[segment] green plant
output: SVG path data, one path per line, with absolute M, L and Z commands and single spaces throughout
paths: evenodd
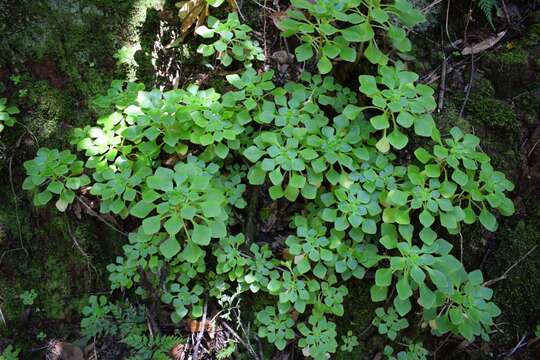
M 422 343 L 412 343 L 405 345 L 406 349 L 397 353 L 394 357 L 394 349 L 390 346 L 385 346 L 384 350 L 384 354 L 388 360 L 426 360 L 428 355 L 428 351 L 424 348 Z
M 28 306 L 29 306 L 33 305 L 38 295 L 36 290 L 34 289 L 30 289 L 32 290 L 27 290 L 20 294 L 19 297 L 22 301 L 23 305 Z
M 169 353 L 173 347 L 184 342 L 184 339 L 174 335 L 169 335 L 161 334 L 150 336 L 146 324 L 146 314 L 144 308 L 140 307 L 137 308 L 125 303 L 119 304 L 110 303 L 105 296 L 90 296 L 88 303 L 83 309 L 84 316 L 81 322 L 82 343 L 86 343 L 92 339 L 109 337 L 126 345 L 129 350 L 129 354 L 126 358 L 132 360 L 141 360 L 145 359 L 164 360 L 169 359 Z
M 342 335 L 341 339 L 343 343 L 340 347 L 340 350 L 346 352 L 352 352 L 356 346 L 360 345 L 359 344 L 357 336 L 353 335 L 352 331 L 349 330 L 346 335 Z
M 380 307 L 375 310 L 376 317 L 373 320 L 372 324 L 376 326 L 380 334 L 385 334 L 390 340 L 395 340 L 397 335 L 400 330 L 407 328 L 409 324 L 407 320 L 403 318 L 399 318 L 399 316 L 391 306 L 387 311 Z
M 493 28 L 493 10 L 497 5 L 497 0 L 475 0 L 475 2 L 478 7 L 482 12 Z
M 85 174 L 83 174 L 83 162 L 76 160 L 76 156 L 67 150 L 61 152 L 55 149 L 40 148 L 35 159 L 25 162 L 24 166 L 27 173 L 27 177 L 23 184 L 23 189 L 28 190 L 35 190 L 39 191 L 33 197 L 34 204 L 38 206 L 47 204 L 53 198 L 53 194 L 58 195 L 58 199 L 55 204 L 59 211 L 65 211 L 68 205 L 74 201 L 75 197 L 75 191 L 90 183 L 90 178 Z
M 491 324 L 500 311 L 491 301 L 492 291 L 484 286 L 480 271 L 468 271 L 454 255 L 451 242 L 462 226 L 478 222 L 491 232 L 497 229 L 496 213 L 509 217 L 515 208 L 506 194 L 514 188 L 503 174 L 494 170 L 487 155 L 479 149 L 479 139 L 456 128 L 442 137 L 429 113 L 435 108 L 432 89 L 418 82 L 418 75 L 407 70 L 404 63 L 386 60 L 391 58 L 377 32 L 365 30 L 376 27 L 388 33 L 398 51 L 407 51 L 403 25 L 413 25 L 422 18 L 405 0 L 390 3 L 351 1 L 337 3 L 294 1 L 298 9 L 281 25 L 296 27 L 306 43 L 321 49 L 319 71 L 327 73 L 328 45 L 347 41 L 344 57 L 352 43 L 365 43 L 364 57 L 378 66 L 377 75 L 361 74 L 358 91 L 339 85 L 332 76 L 304 73 L 296 80 L 279 87 L 272 71 L 258 72 L 252 67 L 226 77 L 225 93 L 192 85 L 185 89 L 145 91 L 144 85 L 114 81 L 109 91 L 92 103 L 99 116 L 96 125 L 75 130 L 71 142 L 85 159 L 84 163 L 68 151 L 41 149 L 36 158 L 25 163 L 28 177 L 23 187 L 38 190 L 36 205 L 43 205 L 59 193 L 58 208 L 64 212 L 78 191 L 100 203 L 100 212 L 128 219 L 132 229 L 121 255 L 108 267 L 112 289 L 130 289 L 143 298 L 157 295 L 170 310 L 174 323 L 203 316 L 205 298 L 227 308 L 247 291 L 271 303 L 257 314 L 258 335 L 282 350 L 296 338 L 305 355 L 322 360 L 337 350 L 335 316 L 343 316 L 351 278 L 363 279 L 367 271 L 375 274 L 370 291 L 372 302 L 389 301 L 388 309 L 377 308 L 374 324 L 392 340 L 402 328 L 422 322 L 437 336 L 451 331 L 472 341 L 476 335 L 486 338 Z M 272 200 L 296 202 L 282 215 L 290 221 L 290 230 L 278 231 L 286 240 L 270 244 L 244 226 L 253 214 L 243 196 L 247 184 L 269 194 Z M 84 335 L 92 337 L 122 332 L 117 323 L 126 311 L 99 298 L 92 298 L 85 312 Z M 423 147 L 413 147 L 412 135 L 423 136 Z M 419 303 L 421 317 L 411 317 L 413 303 Z M 144 333 L 139 331 L 129 339 L 154 347 L 136 337 Z M 317 33 L 332 31 L 337 31 L 319 40 Z M 368 34 L 366 40 L 356 40 L 355 34 Z M 342 346 L 353 347 L 352 337 Z
M 227 66 L 231 65 L 233 59 L 244 63 L 248 63 L 254 60 L 264 60 L 264 53 L 256 41 L 252 40 L 248 33 L 253 30 L 247 25 L 241 23 L 236 12 L 228 13 L 227 20 L 223 22 L 216 18 L 211 16 L 208 19 L 208 27 L 203 25 L 196 28 L 195 33 L 204 38 L 212 38 L 217 34 L 220 38 L 211 44 L 201 44 L 196 51 L 206 57 L 211 56 L 217 53 L 217 57 L 220 61 L 222 65 Z
M 0 360 L 17 360 L 19 359 L 20 349 L 15 347 L 12 345 L 7 345 L 3 350 L 0 355 Z
M 312 314 L 308 320 L 308 324 L 302 323 L 298 324 L 298 330 L 304 337 L 299 340 L 298 344 L 302 350 L 303 354 L 317 359 L 325 358 L 327 354 L 335 352 L 337 347 L 336 336 L 335 323 L 328 321 L 325 317 Z
M 257 320 L 260 324 L 258 332 L 258 335 L 263 338 L 267 338 L 269 342 L 274 344 L 280 350 L 284 349 L 288 341 L 293 339 L 296 335 L 292 329 L 295 323 L 289 314 L 283 313 L 285 314 L 276 313 L 276 308 L 269 306 L 257 313 Z
M 301 62 L 308 60 L 316 54 L 318 71 L 322 74 L 330 72 L 332 68 L 332 59 L 337 59 L 353 62 L 357 59 L 356 43 L 360 43 L 365 57 L 374 64 L 386 64 L 389 58 L 381 50 L 375 36 L 375 29 L 382 29 L 391 41 L 393 47 L 402 52 L 407 52 L 411 50 L 411 45 L 403 28 L 397 26 L 391 21 L 394 16 L 400 22 L 411 27 L 424 20 L 423 15 L 405 0 L 398 0 L 393 3 L 383 3 L 379 1 L 365 0 L 353 0 L 334 2 L 330 2 L 322 0 L 311 1 L 305 0 L 292 0 L 293 9 L 287 12 L 287 17 L 279 23 L 285 37 L 297 35 L 303 43 L 294 50 L 297 60 Z
M 14 106 L 8 106 L 7 103 L 7 99 L 5 98 L 0 98 L 0 132 L 2 132 L 6 126 L 10 127 L 14 125 L 16 121 L 13 115 L 17 114 L 20 112 L 18 108 Z

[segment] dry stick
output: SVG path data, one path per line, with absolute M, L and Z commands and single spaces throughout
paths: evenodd
M 510 271 L 514 268 L 522 261 L 534 251 L 538 246 L 539 245 L 536 245 L 533 247 L 513 264 L 500 276 L 494 279 L 487 281 L 482 285 L 486 287 L 487 287 L 492 285 L 501 280 L 502 280 L 506 279 Z
M 444 99 L 446 87 L 446 81 L 447 63 L 448 61 L 443 47 L 443 61 L 441 75 L 441 80 L 438 99 L 437 112 L 439 112 L 440 113 L 443 107 L 444 103 Z
M 474 53 L 471 53 L 471 67 L 469 83 L 468 82 L 465 98 L 463 102 L 459 113 L 459 118 L 463 117 L 464 110 L 469 98 L 473 83 L 474 77 Z
M 421 10 L 422 13 L 425 14 L 435 6 L 441 3 L 444 0 L 435 0 L 429 5 L 428 5 Z
M 76 196 L 77 200 L 89 211 L 90 215 L 96 217 L 102 222 L 115 231 L 125 236 L 128 236 L 128 234 L 117 228 L 112 224 L 105 219 L 96 212 L 88 205 L 78 196 Z
M 193 351 L 193 355 L 192 360 L 197 360 L 198 358 L 198 351 L 201 344 L 202 338 L 205 330 L 206 324 L 207 311 L 208 301 L 208 296 L 207 294 L 205 301 L 203 313 L 202 321 L 200 324 L 201 327 L 197 336 L 197 338 L 195 346 Z
M 97 270 L 93 264 L 92 265 L 90 259 L 92 258 L 86 253 L 82 247 L 78 242 L 76 238 L 72 232 L 71 229 L 69 222 L 67 224 L 67 228 L 69 236 L 71 237 L 74 243 L 74 244 L 86 260 L 88 269 L 93 269 L 96 273 L 97 276 Z
M 8 172 L 9 174 L 10 187 L 13 197 L 15 208 L 15 217 L 16 219 L 19 238 L 19 243 L 20 247 L 25 253 L 27 257 L 29 254 L 27 250 L 24 246 L 21 227 L 21 222 L 19 217 L 18 204 L 18 200 L 13 183 L 13 176 L 12 165 L 13 157 L 14 153 L 12 153 L 9 160 Z M 16 143 L 16 149 L 19 148 L 24 134 L 20 136 Z
M 227 322 L 223 321 L 221 323 L 229 332 L 234 337 L 249 351 L 254 358 L 255 359 L 259 360 L 259 356 L 256 353 L 251 346 L 250 346 L 231 328 Z

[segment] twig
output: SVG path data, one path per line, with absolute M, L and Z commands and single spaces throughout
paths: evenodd
M 529 158 L 531 156 L 539 142 L 540 142 L 540 137 L 533 145 L 531 149 L 527 154 L 527 158 Z
M 508 355 L 505 356 L 505 360 L 509 358 L 522 348 L 527 346 L 526 337 L 526 335 L 523 335 L 520 340 L 516 345 L 511 351 Z
M 76 196 L 77 200 L 87 209 L 92 216 L 96 217 L 102 222 L 115 231 L 125 236 L 129 236 L 127 235 L 129 234 L 117 228 L 112 224 L 105 219 L 96 212 L 78 196 Z
M 254 358 L 255 359 L 259 360 L 259 357 L 252 347 L 247 344 L 232 328 L 227 322 L 223 321 L 221 323 L 233 337 L 234 337 L 247 349 Z
M 469 83 L 468 83 L 465 97 L 460 110 L 459 115 L 460 119 L 462 117 L 467 103 L 469 98 L 473 83 L 474 77 L 474 53 L 471 53 L 471 67 Z
M 193 351 L 193 355 L 192 360 L 197 360 L 198 358 L 198 353 L 206 326 L 207 309 L 208 303 L 208 296 L 206 296 L 203 313 L 202 321 L 200 324 L 201 328 L 199 330 L 199 334 L 198 332 L 196 343 Z
M 487 281 L 482 285 L 486 287 L 490 286 L 499 281 L 506 279 L 510 271 L 514 268 L 522 261 L 532 253 L 538 246 L 539 245 L 535 245 L 525 254 L 514 263 L 500 276 L 494 279 Z
M 447 63 L 448 61 L 443 48 L 443 59 L 441 75 L 441 81 L 439 91 L 437 110 L 440 113 L 443 107 L 444 103 L 444 98 L 446 87 L 446 79 Z
M 75 246 L 86 260 L 88 269 L 93 269 L 96 273 L 97 275 L 97 270 L 90 260 L 91 258 L 84 250 L 77 240 L 73 233 L 72 233 L 70 225 L 68 220 L 67 225 L 67 230 L 69 235 L 73 241 Z
M 441 3 L 444 0 L 436 0 L 422 9 L 421 12 L 424 14 L 428 13 L 431 9 L 432 8 Z
M 19 216 L 18 202 L 18 198 L 13 184 L 13 170 L 12 166 L 14 151 L 9 158 L 9 164 L 8 168 L 10 187 L 13 197 L 15 216 L 17 224 L 17 228 L 19 237 L 19 246 L 25 253 L 27 257 L 29 254 L 23 243 L 22 228 L 21 222 Z M 16 143 L 16 148 L 19 148 L 24 134 L 20 136 Z

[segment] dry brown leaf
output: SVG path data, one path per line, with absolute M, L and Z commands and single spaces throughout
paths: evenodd
M 286 11 L 274 11 L 270 16 L 275 26 L 281 31 L 285 30 L 281 27 L 281 22 L 287 15 L 286 16 Z
M 238 5 L 236 0 L 228 0 L 228 4 L 231 10 L 233 11 L 237 11 L 238 9 Z
M 187 322 L 188 322 L 188 326 L 191 332 L 193 333 L 197 333 L 201 331 L 202 323 L 200 321 L 192 319 L 188 319 Z M 215 326 L 215 324 L 211 321 L 209 320 L 205 322 L 205 331 L 209 332 L 212 331 Z
M 180 29 L 180 34 L 185 35 L 192 26 L 197 23 L 197 24 L 204 23 L 206 19 L 208 11 L 207 4 L 205 0 L 189 0 L 176 3 L 176 7 L 179 8 L 178 15 L 182 22 Z
M 495 35 L 473 45 L 465 47 L 462 51 L 462 55 L 466 56 L 467 55 L 476 54 L 484 51 L 494 46 L 505 36 L 506 32 L 506 30 Z
M 49 341 L 47 348 L 47 353 L 46 358 L 49 360 L 84 360 L 83 353 L 81 349 L 69 343 L 56 340 Z

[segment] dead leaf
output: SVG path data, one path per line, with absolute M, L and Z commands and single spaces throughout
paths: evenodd
M 176 3 L 176 7 L 179 8 L 178 15 L 182 22 L 181 25 L 180 32 L 183 37 L 194 24 L 203 24 L 206 20 L 208 12 L 208 6 L 205 0 L 189 0 Z
M 238 9 L 238 5 L 236 0 L 228 0 L 228 4 L 231 10 L 233 11 L 237 11 Z
M 507 31 L 503 31 L 494 36 L 488 38 L 478 43 L 466 47 L 462 50 L 461 54 L 465 56 L 467 55 L 476 54 L 484 51 L 492 47 L 498 43 L 505 35 Z
M 69 343 L 56 340 L 53 340 L 48 343 L 47 348 L 47 359 L 54 360 L 84 360 L 83 353 L 81 349 Z
M 186 352 L 189 348 L 190 347 L 186 345 L 188 344 L 178 344 L 170 350 L 170 355 L 172 359 L 177 360 L 184 360 L 185 358 Z
M 187 322 L 188 322 L 188 326 L 191 332 L 193 333 L 197 333 L 201 331 L 202 324 L 199 320 L 188 319 Z M 215 325 L 212 321 L 209 320 L 205 322 L 205 331 L 210 332 L 211 330 L 212 332 Z
M 287 12 L 285 11 L 274 11 L 270 16 L 274 24 L 280 31 L 284 31 L 280 24 L 283 19 L 287 17 Z

